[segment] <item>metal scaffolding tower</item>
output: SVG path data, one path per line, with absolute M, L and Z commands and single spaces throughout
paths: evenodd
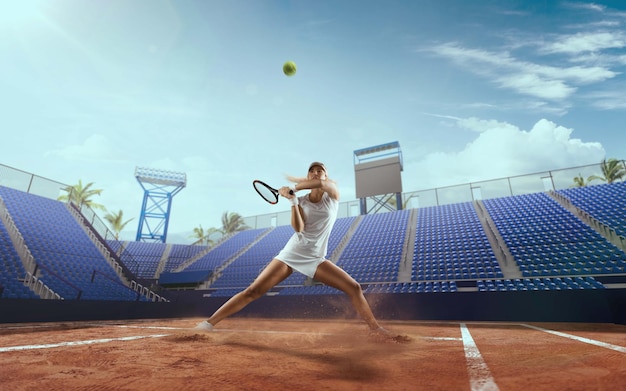
M 402 185 L 401 172 L 403 168 L 402 154 L 399 143 L 395 141 L 354 151 L 354 160 L 356 191 L 356 195 L 360 200 L 360 215 L 376 213 L 383 208 L 390 210 L 399 210 L 403 208 L 401 195 L 402 191 Z M 367 200 L 373 201 L 374 205 L 368 209 Z
M 186 174 L 156 169 L 137 167 L 135 171 L 135 177 L 144 190 L 144 194 L 136 241 L 141 241 L 166 242 L 167 233 L 173 195 L 175 195 L 186 186 Z

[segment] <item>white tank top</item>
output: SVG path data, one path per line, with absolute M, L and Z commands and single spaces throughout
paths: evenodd
M 275 258 L 285 263 L 299 272 L 313 278 L 318 265 L 325 260 L 330 234 L 337 217 L 339 202 L 331 197 L 326 193 L 324 193 L 321 200 L 316 203 L 310 202 L 308 194 L 298 198 L 305 220 L 305 224 L 303 232 L 298 232 L 294 233 L 283 249 Z

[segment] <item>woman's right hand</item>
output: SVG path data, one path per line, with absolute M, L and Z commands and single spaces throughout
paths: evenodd
M 297 195 L 293 194 L 290 194 L 291 188 L 287 186 L 284 186 L 279 189 L 278 190 L 280 195 L 284 197 L 289 199 L 294 197 Z

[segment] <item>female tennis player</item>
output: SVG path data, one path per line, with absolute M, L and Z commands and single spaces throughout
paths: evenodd
M 340 196 L 336 183 L 328 178 L 325 164 L 315 161 L 310 165 L 306 178 L 287 177 L 287 179 L 296 185 L 279 188 L 280 195 L 291 201 L 291 224 L 295 232 L 285 246 L 248 287 L 228 300 L 210 317 L 197 325 L 194 329 L 210 331 L 220 321 L 242 309 L 251 302 L 263 295 L 270 289 L 291 275 L 294 270 L 325 284 L 340 290 L 348 295 L 354 308 L 369 327 L 373 335 L 398 341 L 407 338 L 392 334 L 377 322 L 358 282 L 340 268 L 325 258 L 331 231 L 337 216 Z M 307 195 L 297 196 L 295 192 L 310 189 Z

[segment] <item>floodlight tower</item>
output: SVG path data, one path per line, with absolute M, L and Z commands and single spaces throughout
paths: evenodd
M 136 241 L 143 241 L 166 242 L 168 224 L 171 210 L 172 198 L 175 195 L 186 186 L 186 174 L 156 169 L 137 167 L 135 171 L 135 177 L 144 190 L 144 194 Z
M 392 205 L 388 202 L 395 196 L 395 202 L 397 211 L 402 209 L 402 187 L 401 172 L 403 168 L 402 154 L 399 143 L 396 141 L 389 143 L 383 144 L 354 151 L 354 163 L 356 187 L 356 197 L 360 199 L 360 214 L 364 215 L 371 212 L 376 213 L 383 207 L 389 210 L 393 210 Z M 374 202 L 373 208 L 368 209 L 367 202 L 368 198 Z

